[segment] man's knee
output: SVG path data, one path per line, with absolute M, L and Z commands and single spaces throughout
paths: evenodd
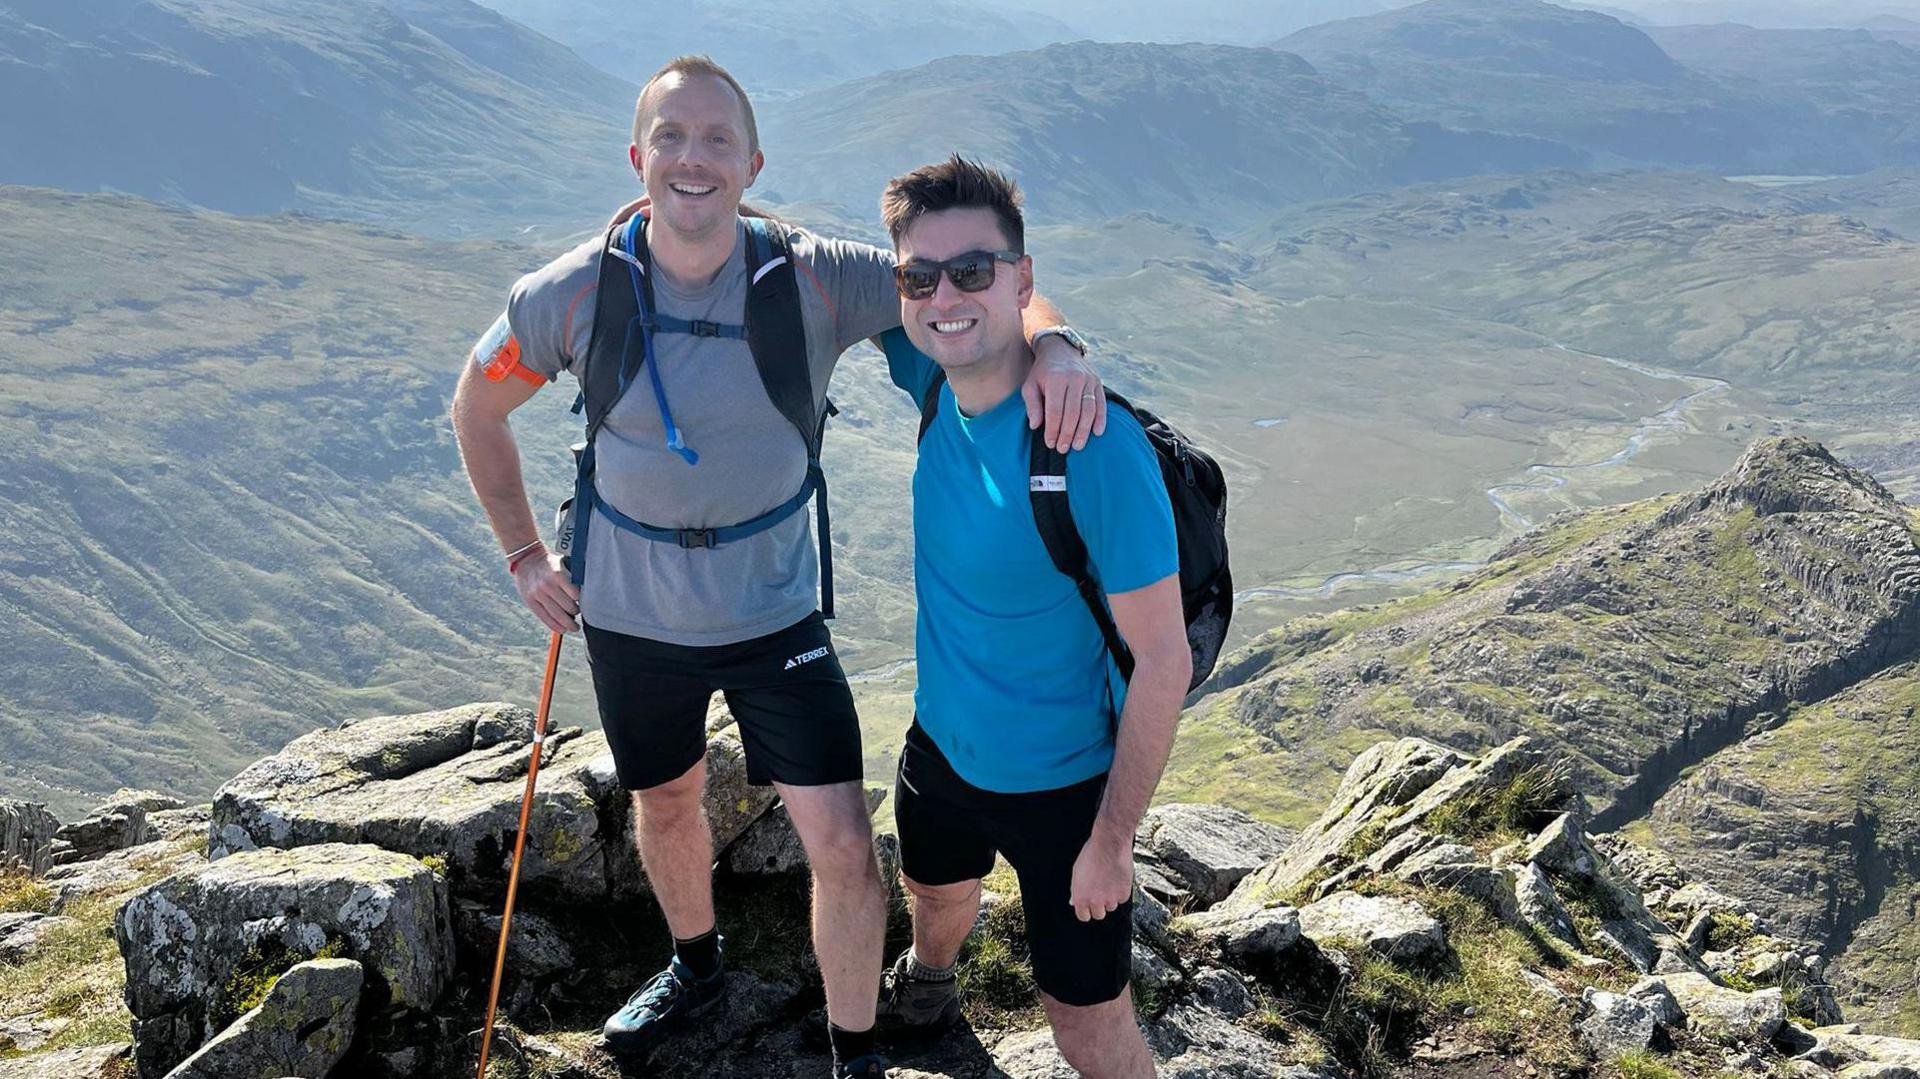
M 978 897 L 982 884 L 980 879 L 975 879 L 940 885 L 923 884 L 902 874 L 902 881 L 908 892 L 914 896 L 916 902 L 937 906 L 955 905 L 972 902 Z
M 1125 1053 L 1131 1042 L 1141 1038 L 1129 994 L 1125 991 L 1115 1000 L 1088 1006 L 1067 1005 L 1049 996 L 1044 996 L 1047 1013 L 1057 1047 L 1070 1065 L 1084 1073 L 1101 1074 L 1100 1068 L 1116 1058 L 1125 1059 L 1132 1054 Z
M 834 819 L 816 830 L 814 836 L 805 845 L 810 865 L 815 876 L 824 880 L 845 882 L 869 878 L 878 880 L 878 870 L 870 824 L 863 818 L 842 818 Z
M 705 764 L 704 760 L 680 776 L 653 787 L 633 792 L 633 803 L 635 812 L 643 827 L 677 827 L 698 819 L 702 813 L 705 779 Z

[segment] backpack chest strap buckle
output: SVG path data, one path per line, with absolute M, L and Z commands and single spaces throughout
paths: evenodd
M 677 545 L 684 549 L 710 549 L 719 546 L 716 529 L 682 529 L 677 532 Z

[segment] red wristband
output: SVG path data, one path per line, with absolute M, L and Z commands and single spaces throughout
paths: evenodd
M 508 570 L 511 575 L 516 572 L 518 565 L 534 555 L 545 551 L 544 544 L 536 542 L 533 546 L 519 553 L 508 562 Z

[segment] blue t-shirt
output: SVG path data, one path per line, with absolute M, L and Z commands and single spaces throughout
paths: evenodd
M 1053 565 L 1035 524 L 1029 493 L 1029 435 L 1023 398 L 1017 393 L 983 415 L 966 417 L 943 382 L 937 416 L 922 441 L 913 479 L 918 673 L 915 701 L 918 721 L 964 780 L 995 792 L 1028 792 L 1069 786 L 1109 771 L 1113 755 L 1112 721 L 1127 690 L 1074 583 Z M 1157 458 L 1134 417 L 1111 409 L 1106 432 L 1066 458 L 1071 514 L 1086 545 L 1094 577 L 1109 595 L 1143 588 L 1179 571 L 1176 533 Z M 919 405 L 938 368 L 897 328 L 882 336 L 892 380 Z

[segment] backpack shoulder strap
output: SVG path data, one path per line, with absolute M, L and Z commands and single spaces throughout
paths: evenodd
M 596 306 L 586 356 L 585 371 L 579 375 L 588 443 L 638 371 L 644 359 L 644 341 L 634 329 L 643 296 L 649 311 L 653 306 L 645 232 L 643 226 L 626 224 L 610 227 L 599 256 Z
M 923 441 L 928 431 L 938 415 L 939 408 L 940 392 L 946 381 L 945 370 L 936 366 L 934 374 L 923 396 L 921 403 L 921 413 L 917 441 Z
M 787 229 L 765 218 L 746 218 L 746 258 L 749 283 L 745 312 L 748 343 L 764 388 L 771 402 L 800 434 L 812 461 L 819 457 L 824 416 L 816 401 L 812 383 L 800 294 Z
M 1112 618 L 1100 586 L 1092 577 L 1088 550 L 1071 514 L 1067 482 L 1065 455 L 1047 445 L 1037 432 L 1029 432 L 1030 462 L 1030 499 L 1037 528 L 1055 568 L 1072 581 L 1100 630 L 1108 650 L 1124 680 L 1130 680 L 1134 667 L 1133 659 Z

